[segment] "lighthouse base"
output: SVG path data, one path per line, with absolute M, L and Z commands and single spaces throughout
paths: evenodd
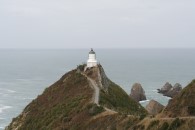
M 87 62 L 87 66 L 88 68 L 92 67 L 97 66 L 97 61 L 93 61 L 95 62 Z

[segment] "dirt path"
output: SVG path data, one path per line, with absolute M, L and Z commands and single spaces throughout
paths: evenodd
M 98 86 L 97 85 L 94 80 L 88 77 L 87 78 L 88 80 L 94 89 L 94 94 L 93 99 L 94 97 L 94 104 L 95 102 L 98 106 L 99 104 L 99 91 L 100 91 Z
M 187 117 L 178 117 L 180 119 L 195 119 L 195 116 L 189 116 Z M 160 118 L 158 119 L 165 120 L 172 120 L 178 118 L 176 117 L 177 118 L 173 118 L 169 117 L 171 118 Z
M 103 108 L 108 112 L 112 114 L 114 114 L 119 113 L 115 111 L 105 107 Z
M 91 86 L 94 90 L 93 98 L 93 102 L 97 104 L 98 106 L 99 104 L 99 93 L 100 89 L 99 88 L 93 79 L 92 79 L 85 74 L 83 73 L 81 73 L 82 75 L 86 77 L 91 85 Z

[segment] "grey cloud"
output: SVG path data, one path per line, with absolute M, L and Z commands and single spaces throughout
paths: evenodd
M 195 32 L 195 18 L 193 5 L 195 5 L 195 1 L 191 0 L 115 0 L 0 0 L 0 48 L 85 48 L 94 47 L 99 48 L 120 47 L 124 48 L 129 47 L 195 47 L 195 40 L 194 36 Z

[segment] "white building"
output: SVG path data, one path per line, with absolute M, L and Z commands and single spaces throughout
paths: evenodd
M 87 61 L 87 67 L 92 67 L 97 66 L 96 54 L 95 53 L 92 48 L 91 51 L 89 53 L 89 59 Z

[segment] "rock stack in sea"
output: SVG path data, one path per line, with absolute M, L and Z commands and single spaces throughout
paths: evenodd
M 134 99 L 134 100 L 138 102 L 141 101 L 146 100 L 146 97 L 145 92 L 140 83 L 136 83 L 132 86 L 131 90 L 130 97 Z
M 171 97 L 172 98 L 177 95 L 181 92 L 182 88 L 181 84 L 177 83 L 173 86 L 168 82 L 160 89 L 157 89 L 159 94 L 160 93 L 161 93 L 165 96 Z

